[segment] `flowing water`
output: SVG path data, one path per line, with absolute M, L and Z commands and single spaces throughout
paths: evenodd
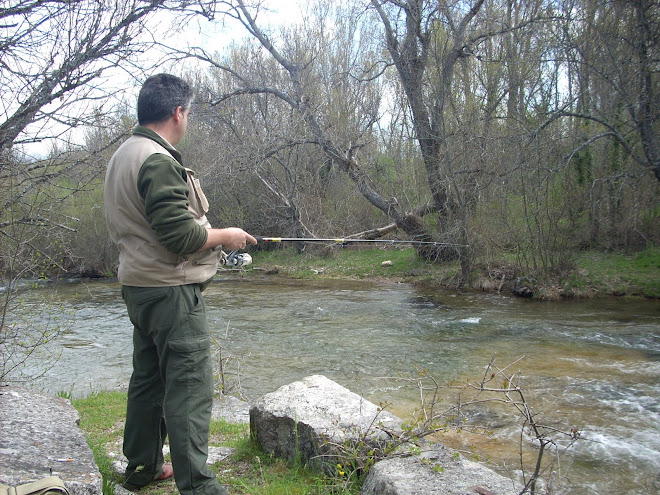
M 422 288 L 406 284 L 340 281 L 220 280 L 205 291 L 210 323 L 224 359 L 228 387 L 238 387 L 251 400 L 310 374 L 322 374 L 375 402 L 391 404 L 387 409 L 404 418 L 420 403 L 416 382 L 403 379 L 425 368 L 441 385 L 479 382 L 492 358 L 500 368 L 515 362 L 508 372 L 519 373 L 527 398 L 539 422 L 567 431 L 576 426 L 582 437 L 555 469 L 564 487 L 561 493 L 594 494 L 641 494 L 660 493 L 660 301 L 619 299 L 541 302 L 488 294 L 461 293 Z M 61 352 L 59 362 L 32 386 L 51 393 L 70 390 L 75 397 L 97 390 L 125 387 L 131 372 L 131 329 L 116 282 L 66 283 L 31 292 L 25 307 L 34 322 L 52 320 L 54 315 L 74 323 L 55 342 Z M 489 459 L 492 467 L 506 474 L 518 469 L 518 445 L 522 424 L 511 405 L 479 409 L 469 421 L 489 427 L 491 435 L 448 434 L 440 439 L 457 448 L 472 450 L 481 459 Z M 63 303 L 52 305 L 39 301 L 39 293 L 56 291 Z M 441 388 L 442 405 L 451 406 L 456 389 Z

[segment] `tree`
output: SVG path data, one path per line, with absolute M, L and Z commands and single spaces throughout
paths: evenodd
M 617 1 L 604 4 L 590 0 L 580 1 L 564 26 L 565 45 L 570 66 L 579 79 L 570 81 L 578 87 L 578 95 L 569 108 L 562 108 L 553 117 L 568 117 L 594 123 L 594 134 L 584 139 L 591 142 L 605 138 L 617 141 L 636 164 L 650 170 L 660 182 L 660 134 L 658 130 L 660 119 L 658 58 L 660 50 L 660 6 L 654 0 Z
M 221 95 L 215 90 L 208 93 L 211 107 L 228 109 L 238 106 L 231 102 L 240 96 L 253 95 L 253 105 L 243 105 L 246 114 L 235 113 L 245 122 L 246 115 L 257 115 L 260 128 L 253 127 L 252 151 L 261 150 L 252 155 L 252 161 L 260 164 L 261 169 L 253 169 L 278 204 L 287 208 L 299 231 L 309 231 L 301 222 L 292 187 L 302 171 L 302 163 L 294 164 L 295 158 L 291 155 L 285 159 L 285 155 L 295 149 L 298 154 L 314 145 L 323 149 L 327 156 L 326 162 L 332 168 L 338 167 L 355 172 L 353 179 L 373 200 L 375 192 L 360 175 L 354 156 L 369 143 L 372 126 L 376 120 L 380 98 L 379 92 L 371 89 L 377 83 L 357 78 L 352 72 L 364 57 L 369 57 L 368 44 L 360 44 L 363 35 L 350 15 L 333 17 L 329 22 L 326 12 L 304 26 L 291 27 L 281 36 L 282 44 L 277 48 L 269 41 L 269 37 L 258 27 L 251 11 L 240 1 L 235 6 L 234 17 L 241 20 L 261 46 L 248 48 L 251 54 L 249 59 L 235 56 L 228 61 L 221 60 L 217 54 L 209 54 L 198 48 L 190 51 L 192 55 L 207 62 L 216 70 L 223 71 L 233 79 L 234 90 L 222 86 Z M 265 59 L 263 48 L 265 42 L 270 48 Z M 381 195 L 374 199 L 382 204 L 386 202 Z M 327 169 L 323 165 L 321 174 L 327 178 Z M 328 30 L 324 23 L 333 25 L 334 31 Z M 235 132 L 233 116 L 231 126 Z M 275 168 L 281 169 L 273 174 Z
M 221 209 L 223 218 L 219 222 L 240 223 L 255 232 L 282 232 L 292 236 L 313 235 L 307 226 L 306 212 L 301 210 L 299 205 L 302 197 L 312 185 L 314 159 L 305 153 L 306 141 L 300 130 L 300 121 L 285 102 L 268 94 L 258 94 L 251 98 L 224 99 L 222 95 L 232 91 L 235 81 L 233 73 L 240 73 L 251 80 L 263 79 L 273 81 L 280 77 L 275 62 L 262 55 L 253 43 L 234 47 L 224 58 L 208 56 L 204 59 L 212 61 L 214 69 L 204 77 L 197 77 L 195 84 L 199 94 L 189 132 L 184 144 L 187 156 L 197 163 L 208 193 L 216 196 L 214 209 Z M 232 67 L 231 71 L 222 69 Z
M 369 202 L 394 221 L 396 225 L 414 239 L 425 241 L 431 240 L 415 212 L 403 210 L 394 196 L 389 199 L 377 189 L 376 182 L 369 177 L 369 156 L 363 152 L 373 137 L 374 126 L 379 117 L 380 92 L 377 82 L 383 67 L 369 40 L 350 22 L 363 23 L 364 7 L 355 5 L 332 19 L 332 29 L 323 23 L 323 16 L 316 16 L 317 24 L 310 21 L 296 31 L 292 31 L 275 42 L 257 23 L 258 7 L 250 8 L 241 0 L 231 3 L 234 10 L 231 15 L 241 23 L 278 65 L 286 79 L 275 78 L 279 85 L 272 79 L 253 79 L 248 75 L 220 64 L 207 54 L 197 51 L 193 54 L 230 73 L 236 78 L 236 89 L 216 99 L 214 105 L 242 95 L 271 95 L 287 103 L 306 127 L 305 141 L 320 147 L 332 165 L 342 171 Z M 441 248 L 419 247 L 429 259 L 438 259 Z M 341 33 L 349 35 L 340 40 Z M 338 47 L 327 50 L 328 46 Z
M 92 171 L 88 165 L 109 142 L 100 143 L 99 149 L 87 151 L 58 143 L 59 138 L 84 125 L 98 121 L 102 106 L 91 112 L 90 107 L 108 98 L 109 87 L 103 88 L 106 76 L 118 68 L 131 66 L 135 55 L 145 47 L 146 40 L 141 39 L 147 17 L 163 5 L 164 1 L 125 0 L 120 2 L 79 0 L 23 0 L 0 8 L 0 96 L 2 108 L 0 119 L 0 230 L 5 255 L 0 262 L 0 266 L 10 279 L 33 268 L 29 253 L 33 250 L 39 251 L 61 238 L 60 234 L 75 231 L 75 219 L 57 212 L 64 198 L 82 189 L 99 175 L 99 167 Z M 50 154 L 35 159 L 21 153 L 23 144 L 50 143 Z M 40 240 L 25 244 L 25 235 Z
M 77 0 L 72 1 L 52 0 L 22 0 L 17 4 L 0 9 L 1 32 L 0 45 L 0 62 L 2 69 L 0 88 L 3 115 L 0 125 L 0 150 L 3 156 L 16 144 L 45 141 L 82 124 L 89 103 L 100 99 L 103 95 L 100 82 L 110 69 L 131 63 L 131 58 L 146 46 L 140 39 L 146 18 L 164 4 L 164 0 L 149 1 L 125 0 L 120 2 Z
M 570 129 L 563 141 L 570 144 L 551 171 L 552 176 L 559 177 L 561 172 L 566 178 L 565 190 L 572 195 L 570 217 L 583 219 L 585 237 L 579 241 L 584 246 L 628 247 L 644 245 L 653 239 L 654 233 L 642 225 L 655 207 L 658 182 L 645 180 L 650 171 L 658 180 L 658 152 L 660 148 L 658 91 L 660 80 L 657 69 L 660 21 L 660 10 L 656 2 L 598 2 L 586 0 L 576 2 L 563 13 L 561 20 L 554 24 L 557 43 L 557 55 L 563 59 L 564 78 L 563 103 L 550 113 L 541 128 L 544 132 L 559 120 L 563 129 Z

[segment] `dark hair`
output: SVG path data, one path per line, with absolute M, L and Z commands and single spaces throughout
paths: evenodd
M 194 94 L 190 85 L 182 79 L 176 76 L 169 74 L 162 73 L 147 78 L 140 91 L 137 104 L 138 120 L 140 125 L 162 122 L 166 120 L 173 115 L 177 107 L 181 106 L 184 110 L 189 108 L 192 102 Z

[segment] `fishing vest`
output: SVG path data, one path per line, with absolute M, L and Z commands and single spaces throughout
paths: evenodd
M 163 160 L 176 160 L 166 148 L 152 139 L 139 135 L 133 135 L 119 147 L 111 159 L 106 172 L 104 202 L 107 227 L 113 241 L 119 249 L 119 260 L 118 279 L 124 285 L 142 287 L 154 287 L 183 285 L 208 281 L 216 274 L 221 249 L 210 249 L 190 254 L 178 255 L 167 250 L 160 242 L 146 215 L 144 198 L 139 194 L 137 181 L 140 168 L 147 158 L 155 154 L 161 154 Z M 206 228 L 211 228 L 206 216 L 210 205 L 191 169 L 185 168 L 187 176 L 189 210 L 198 224 Z

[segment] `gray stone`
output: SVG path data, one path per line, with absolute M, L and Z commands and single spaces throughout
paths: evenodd
M 318 467 L 330 466 L 343 459 L 341 452 L 343 448 L 361 440 L 370 445 L 387 442 L 401 431 L 401 420 L 347 389 L 321 375 L 314 375 L 282 387 L 276 391 L 265 395 L 250 410 L 250 428 L 258 443 L 265 452 L 290 459 L 299 458 L 305 462 Z
M 250 404 L 247 402 L 233 396 L 221 395 L 214 398 L 213 404 L 212 417 L 215 419 L 223 419 L 230 423 L 249 423 L 249 416 Z
M 360 495 L 466 495 L 470 494 L 491 495 L 516 495 L 522 489 L 510 479 L 500 475 L 483 465 L 460 456 L 442 445 L 434 445 L 431 449 L 417 456 L 388 458 L 377 463 L 369 471 Z
M 79 426 L 79 415 L 67 399 L 47 396 L 16 387 L 0 387 L 0 474 L 0 483 L 13 486 L 36 481 L 51 475 L 59 476 L 73 495 L 93 495 L 100 494 L 102 490 L 102 477 L 94 460 L 93 455 Z

